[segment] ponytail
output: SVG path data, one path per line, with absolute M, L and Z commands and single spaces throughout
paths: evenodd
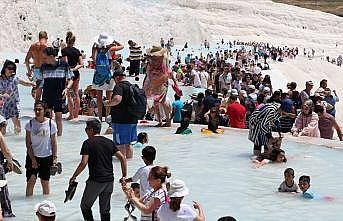
M 66 35 L 66 41 L 67 45 L 73 45 L 75 42 L 76 38 L 74 34 L 70 31 L 68 31 Z
M 167 177 L 169 178 L 171 175 L 169 171 L 168 167 L 164 167 L 156 166 L 152 168 L 150 173 L 151 173 L 152 176 L 156 179 L 160 179 L 161 181 L 161 183 L 165 183 Z

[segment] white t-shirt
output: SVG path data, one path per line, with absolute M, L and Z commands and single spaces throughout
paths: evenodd
M 200 75 L 199 71 L 193 70 L 192 70 L 191 74 L 194 78 L 193 86 L 199 88 L 201 87 L 201 82 Z
M 165 204 L 161 206 L 157 213 L 157 217 L 161 220 L 159 221 L 193 221 L 197 216 L 196 212 L 188 205 L 186 204 L 181 204 L 180 206 L 180 210 L 176 211 L 177 212 L 172 211 L 169 207 L 169 204 Z
M 221 74 L 219 77 L 220 90 L 222 93 L 223 89 L 231 90 L 231 82 L 232 78 L 231 73 L 227 73 L 226 77 L 224 74 Z
M 154 165 L 147 165 L 149 166 L 144 166 L 138 169 L 137 171 L 132 178 L 133 183 L 134 182 L 137 182 L 139 179 L 140 185 L 140 196 L 143 197 L 151 188 L 148 181 L 148 177 L 151 169 L 153 166 Z
M 201 88 L 205 88 L 206 89 L 208 88 L 208 84 L 209 74 L 207 72 L 203 71 L 200 72 Z
M 44 121 L 43 123 L 39 123 L 36 119 L 32 119 L 26 124 L 25 128 L 26 130 L 31 132 L 31 140 L 34 156 L 39 157 L 47 157 L 52 155 L 52 151 L 51 136 L 55 134 L 56 134 L 57 131 L 55 122 L 49 119 Z M 51 129 L 50 127 L 50 123 L 48 122 L 51 122 Z M 51 130 L 51 135 L 50 133 Z

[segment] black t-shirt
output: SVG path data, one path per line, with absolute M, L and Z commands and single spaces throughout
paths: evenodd
M 112 96 L 118 95 L 122 96 L 122 100 L 118 105 L 114 106 L 111 107 L 111 113 L 112 123 L 131 124 L 136 124 L 137 120 L 132 117 L 128 112 L 128 108 L 127 107 L 132 95 L 130 91 L 130 86 L 131 84 L 127 81 L 123 81 L 125 82 L 121 82 L 117 83 L 113 90 L 113 94 Z
M 77 65 L 79 61 L 79 57 L 82 56 L 79 50 L 74 47 L 65 47 L 67 48 L 63 48 L 61 52 L 63 57 L 67 56 L 69 66 L 73 68 Z
M 112 140 L 102 136 L 96 136 L 86 140 L 83 144 L 81 150 L 80 154 L 89 156 L 88 164 L 89 172 L 89 180 L 95 181 L 101 183 L 114 181 L 114 178 L 112 161 L 112 157 L 118 150 Z
M 210 109 L 211 108 L 215 106 L 216 100 L 217 99 L 213 98 L 213 96 L 206 96 L 203 101 L 204 107 L 203 112 L 204 114 L 208 112 Z

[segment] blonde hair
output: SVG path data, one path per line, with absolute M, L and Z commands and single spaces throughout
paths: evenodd
M 69 45 L 73 45 L 75 42 L 76 38 L 74 34 L 70 31 L 68 31 L 66 35 L 66 43 Z

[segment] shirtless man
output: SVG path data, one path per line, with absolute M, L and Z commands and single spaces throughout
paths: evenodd
M 27 75 L 31 78 L 32 76 L 37 86 L 35 100 L 38 101 L 41 99 L 42 90 L 43 86 L 43 78 L 42 74 L 40 70 L 41 65 L 44 61 L 44 55 L 43 51 L 47 46 L 47 41 L 48 37 L 46 31 L 40 31 L 39 34 L 39 41 L 31 45 L 25 59 L 25 62 L 27 70 Z M 33 71 L 31 70 L 30 65 L 30 61 L 31 57 L 33 60 L 34 67 Z

